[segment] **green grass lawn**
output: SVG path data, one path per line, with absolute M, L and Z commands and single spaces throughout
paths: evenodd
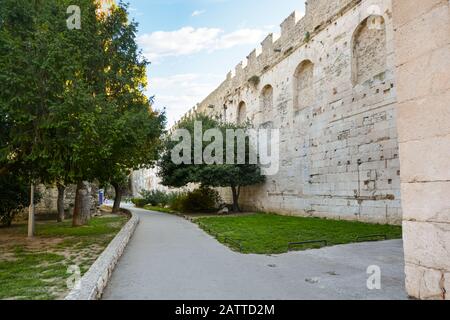
M 66 272 L 70 265 L 78 265 L 83 275 L 129 219 L 125 216 L 110 216 L 98 217 L 91 219 L 88 226 L 72 228 L 70 220 L 59 224 L 55 222 L 38 222 L 36 226 L 36 236 L 32 241 L 26 240 L 26 224 L 22 223 L 9 228 L 0 228 L 0 299 L 62 299 L 69 291 L 66 284 L 66 280 L 71 275 Z
M 370 224 L 358 222 L 340 221 L 315 218 L 294 217 L 260 213 L 256 214 L 227 217 L 209 217 L 199 218 L 195 220 L 203 229 L 213 235 L 221 242 L 237 250 L 237 242 L 241 244 L 243 253 L 270 254 L 284 253 L 288 251 L 288 243 L 315 240 L 326 240 L 329 246 L 357 242 L 357 237 L 383 234 L 389 239 L 400 239 L 402 235 L 402 228 L 397 226 Z M 302 250 L 320 247 L 320 245 L 313 245 L 303 245 L 293 248 L 297 250 Z

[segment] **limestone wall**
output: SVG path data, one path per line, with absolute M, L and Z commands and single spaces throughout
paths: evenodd
M 38 185 L 37 190 L 41 195 L 41 200 L 36 206 L 36 214 L 41 215 L 49 215 L 57 213 L 57 204 L 58 192 L 57 188 L 52 186 Z M 64 205 L 66 213 L 72 215 L 74 206 L 76 191 L 76 185 L 70 185 L 65 189 L 65 194 Z M 98 204 L 98 188 L 96 184 L 90 184 L 91 196 L 91 207 L 92 211 L 95 211 Z M 23 213 L 26 217 L 28 210 L 29 209 L 25 209 Z
M 168 191 L 169 189 L 165 187 L 160 184 L 160 179 L 157 175 L 157 169 L 153 168 L 154 169 L 143 169 L 133 172 L 130 178 L 131 182 L 131 192 L 134 197 L 139 197 L 142 191 L 150 191 L 155 190 Z
M 400 170 L 396 123 L 396 90 L 392 14 L 391 0 L 335 1 L 315 0 L 309 2 L 305 16 L 301 20 L 297 13 L 291 14 L 281 25 L 281 35 L 277 40 L 270 34 L 262 43 L 262 52 L 254 51 L 228 75 L 226 80 L 202 102 L 185 115 L 201 112 L 216 115 L 228 121 L 251 120 L 256 127 L 270 127 L 280 129 L 280 169 L 277 175 L 268 177 L 266 185 L 243 189 L 242 205 L 245 209 L 269 211 L 285 214 L 323 216 L 337 218 L 396 224 L 401 223 Z
M 394 0 L 393 10 L 396 33 L 395 37 L 399 103 L 398 108 L 398 125 L 401 166 L 401 186 L 403 198 L 404 220 L 404 242 L 406 266 L 406 285 L 408 292 L 412 297 L 424 299 L 450 299 L 450 110 L 450 12 L 448 0 L 424 0 L 420 1 Z

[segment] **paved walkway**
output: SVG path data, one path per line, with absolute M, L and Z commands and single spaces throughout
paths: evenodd
M 331 247 L 323 249 L 269 256 L 265 255 L 244 255 L 233 252 L 200 229 L 194 224 L 177 216 L 129 208 L 140 215 L 141 222 L 118 264 L 104 295 L 104 299 L 155 299 L 185 300 L 232 299 L 239 300 L 272 299 L 405 299 L 402 241 L 392 241 L 356 244 Z M 369 291 L 366 284 L 368 276 L 366 270 L 369 265 L 378 265 L 382 272 L 382 289 Z

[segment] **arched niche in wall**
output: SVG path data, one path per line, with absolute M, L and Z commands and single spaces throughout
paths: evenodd
M 237 115 L 237 122 L 238 124 L 242 124 L 246 122 L 247 120 L 247 116 L 246 103 L 243 101 L 241 101 L 238 106 Z
M 298 66 L 295 71 L 293 84 L 294 84 L 293 92 L 294 106 L 294 110 L 298 111 L 312 105 L 314 100 L 314 64 L 309 60 L 303 60 Z
M 382 76 L 387 69 L 386 29 L 385 21 L 383 17 L 378 15 L 372 15 L 361 22 L 357 28 L 353 36 L 352 46 L 353 50 L 352 55 L 352 79 L 353 85 L 362 84 L 378 76 Z
M 260 108 L 262 113 L 264 114 L 270 112 L 273 108 L 273 88 L 271 85 L 267 85 L 265 86 L 264 86 L 261 92 L 260 101 Z

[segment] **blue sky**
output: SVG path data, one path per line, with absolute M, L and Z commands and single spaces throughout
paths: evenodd
M 304 13 L 304 0 L 127 0 L 130 4 L 130 14 L 139 24 L 138 42 L 145 55 L 152 63 L 148 70 L 149 85 L 147 94 L 156 96 L 155 104 L 158 109 L 166 108 L 170 126 L 185 112 L 203 99 L 225 79 L 226 74 L 248 55 L 270 32 L 279 33 L 279 24 L 294 10 Z

